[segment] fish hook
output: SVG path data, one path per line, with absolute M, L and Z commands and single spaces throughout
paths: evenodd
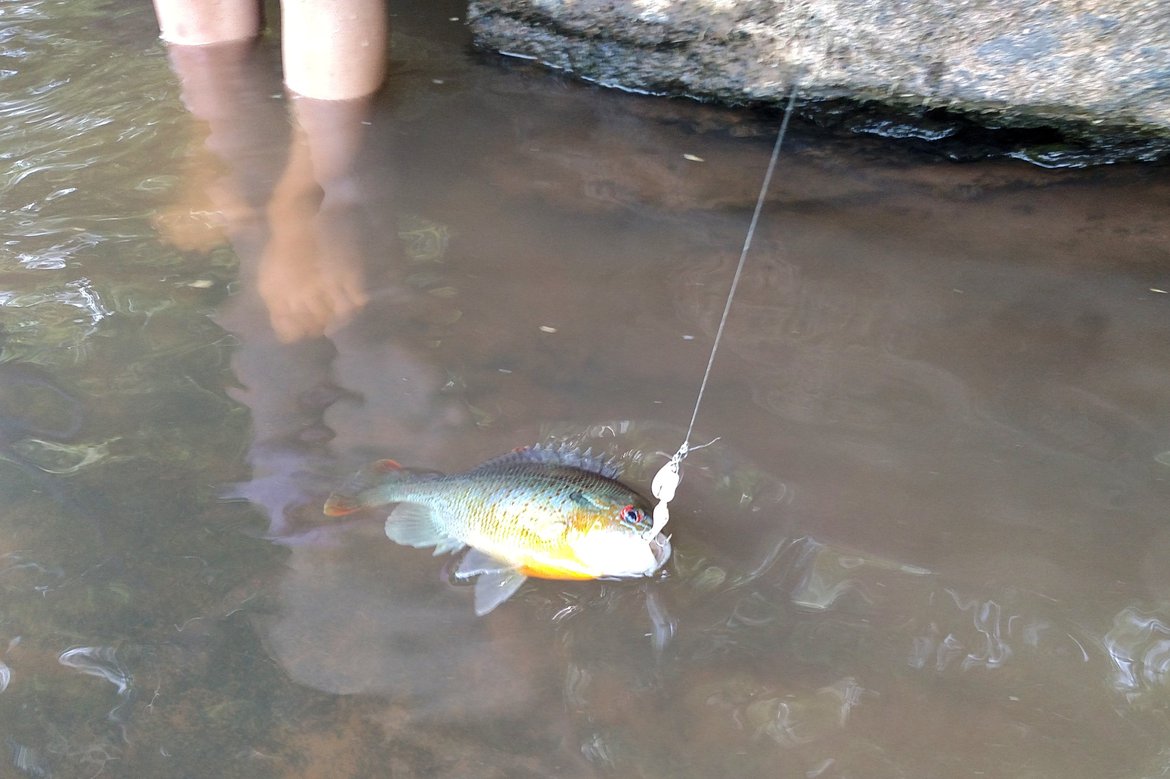
M 651 492 L 658 501 L 653 512 L 653 524 L 646 537 L 655 538 L 669 520 L 669 502 L 674 498 L 677 487 L 681 479 L 681 465 L 684 458 L 692 451 L 710 446 L 721 439 L 717 437 L 707 443 L 691 447 L 688 440 L 684 440 L 679 448 L 657 472 L 652 481 Z

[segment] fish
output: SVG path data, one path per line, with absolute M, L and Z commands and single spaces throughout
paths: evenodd
M 457 580 L 475 580 L 474 608 L 478 615 L 485 615 L 512 596 L 528 577 L 563 580 L 621 579 L 653 576 L 670 559 L 670 537 L 653 532 L 652 508 L 645 497 L 619 481 L 620 470 L 612 460 L 567 446 L 544 446 L 537 444 L 496 457 L 462 473 L 450 474 L 407 468 L 392 460 L 374 461 L 329 497 L 324 506 L 325 515 L 336 517 L 373 507 L 396 503 L 385 523 L 386 536 L 397 543 L 418 548 L 434 547 L 434 555 L 465 552 L 452 573 Z

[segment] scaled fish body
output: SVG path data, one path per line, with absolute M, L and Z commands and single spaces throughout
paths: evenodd
M 498 457 L 464 473 L 449 475 L 409 470 L 388 459 L 372 464 L 329 498 L 323 511 L 329 516 L 341 516 L 366 507 L 397 503 L 386 522 L 387 537 L 403 545 L 435 548 L 435 555 L 470 547 L 455 570 L 457 578 L 476 578 L 476 613 L 486 614 L 513 594 L 528 576 L 555 579 L 627 578 L 652 575 L 670 558 L 670 543 L 665 536 L 648 537 L 653 524 L 649 502 L 617 480 L 617 468 L 601 458 L 569 449 L 533 446 Z

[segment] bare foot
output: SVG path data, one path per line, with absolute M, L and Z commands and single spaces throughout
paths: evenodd
M 347 228 L 350 221 L 341 214 L 319 209 L 316 198 L 302 194 L 286 199 L 276 197 L 268 209 L 270 238 L 261 256 L 257 282 L 260 295 L 267 307 L 274 332 L 281 341 L 288 343 L 307 338 L 318 337 L 348 322 L 367 302 L 361 257 Z
M 169 45 L 168 55 L 181 84 L 183 101 L 192 114 L 191 138 L 180 176 L 181 184 L 173 202 L 154 217 L 154 224 L 164 241 L 184 251 L 208 252 L 227 243 L 239 230 L 257 224 L 257 210 L 245 194 L 253 173 L 248 161 L 255 157 L 256 150 L 268 148 L 270 128 L 262 97 L 265 92 L 263 81 L 251 60 L 252 46 L 248 41 L 206 46 Z
M 174 201 L 153 216 L 153 224 L 163 241 L 181 250 L 207 254 L 217 247 L 227 245 L 231 236 L 241 228 L 255 224 L 257 213 L 242 195 L 223 162 L 205 147 L 202 140 L 197 140 L 193 145 L 181 177 L 183 183 Z

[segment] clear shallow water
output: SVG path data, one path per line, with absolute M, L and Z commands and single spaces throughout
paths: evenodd
M 240 56 L 170 62 L 139 4 L 31 4 L 0 17 L 3 151 L 0 155 L 0 425 L 5 459 L 0 465 L 0 720 L 7 773 L 18 776 L 561 776 L 1152 777 L 1168 769 L 1170 657 L 1168 330 L 1170 182 L 1164 168 L 1112 168 L 1061 174 L 1009 163 L 953 164 L 798 129 L 786 148 L 699 420 L 696 440 L 721 439 L 690 458 L 671 524 L 677 555 L 666 579 L 650 583 L 534 583 L 486 619 L 474 618 L 469 591 L 445 583 L 442 560 L 386 541 L 375 519 L 321 529 L 320 505 L 329 488 L 372 456 L 452 470 L 546 437 L 602 445 L 628 459 L 630 482 L 644 486 L 685 427 L 776 125 L 772 119 L 604 92 L 466 51 L 458 6 L 399 9 L 390 86 L 365 113 L 300 112 L 303 135 L 292 135 L 271 38 Z

